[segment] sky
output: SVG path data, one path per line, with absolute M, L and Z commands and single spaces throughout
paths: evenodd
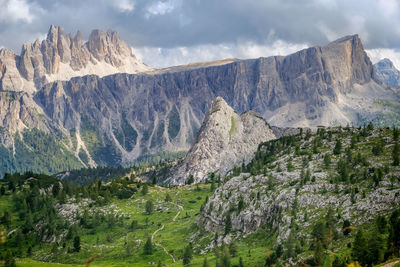
M 132 46 L 136 55 L 147 65 L 158 68 L 194 62 L 216 60 L 226 58 L 252 58 L 275 55 L 286 55 L 306 47 L 326 44 L 345 35 L 358 33 L 373 62 L 388 56 L 394 63 L 400 70 L 400 0 L 221 0 L 0 0 L 0 47 L 12 49 L 19 55 L 22 44 L 45 38 L 50 25 L 62 26 L 66 33 L 75 34 L 77 30 L 81 30 L 84 40 L 93 29 L 116 30 L 122 38 Z

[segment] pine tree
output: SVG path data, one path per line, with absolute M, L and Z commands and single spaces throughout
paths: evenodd
M 242 196 L 239 197 L 238 208 L 238 213 L 240 213 L 244 208 L 244 200 Z
M 400 161 L 399 158 L 400 147 L 398 143 L 397 142 L 394 146 L 393 151 L 393 155 L 392 153 L 393 159 L 393 165 L 395 166 L 399 166 Z
M 151 239 L 151 237 L 148 237 L 147 240 L 144 245 L 143 251 L 145 255 L 149 255 L 153 254 L 153 245 Z
M 194 182 L 194 178 L 192 174 L 190 174 L 186 182 L 186 184 L 190 185 L 191 184 Z
M 167 193 L 165 198 L 165 202 L 171 202 L 172 200 L 172 199 L 169 193 Z
M 323 163 L 324 161 L 324 166 L 327 170 L 331 164 L 331 158 L 329 153 L 326 153 L 324 156 Z
M 398 141 L 399 137 L 399 130 L 395 127 L 393 130 L 393 139 L 394 141 Z
M 235 241 L 232 241 L 229 246 L 229 252 L 231 256 L 232 258 L 233 256 L 233 258 L 237 256 L 237 246 Z
M 202 267 L 210 267 L 210 265 L 206 256 L 203 261 L 203 263 Z
M 318 240 L 315 246 L 313 260 L 314 258 L 314 263 L 318 266 L 322 266 L 322 265 L 324 258 L 324 251 L 323 247 L 322 242 Z
M 148 215 L 152 214 L 152 213 L 154 209 L 154 205 L 152 200 L 148 200 L 145 205 L 145 208 L 146 212 Z
M 229 251 L 227 247 L 224 247 L 222 253 L 221 257 L 221 261 L 220 266 L 223 267 L 230 267 L 231 265 L 230 261 L 231 259 L 231 255 L 230 257 Z
M 81 248 L 80 239 L 80 237 L 79 236 L 75 236 L 73 243 L 74 249 L 75 252 L 79 252 Z
M 225 227 L 225 232 L 224 232 L 226 236 L 232 229 L 231 213 L 230 215 L 229 211 L 227 215 L 226 214 Z
M 355 237 L 352 247 L 352 256 L 357 260 L 363 265 L 364 265 L 366 257 L 367 257 L 367 240 L 363 231 L 359 229 Z
M 183 256 L 183 264 L 186 265 L 190 264 L 191 261 L 193 257 L 193 250 L 192 245 L 190 242 L 185 248 Z
M 239 267 L 244 267 L 243 259 L 241 256 L 239 259 Z
M 341 153 L 342 145 L 342 144 L 339 138 L 338 140 L 337 138 L 336 142 L 333 152 L 335 155 L 339 155 Z

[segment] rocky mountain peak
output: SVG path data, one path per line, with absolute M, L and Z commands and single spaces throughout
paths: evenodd
M 276 138 L 273 132 L 264 119 L 253 112 L 247 112 L 241 115 L 237 114 L 226 102 L 222 97 L 217 97 L 210 105 L 206 116 L 197 137 L 196 141 L 192 146 L 184 160 L 172 169 L 172 173 L 165 183 L 170 184 L 176 184 L 181 185 L 185 183 L 190 175 L 192 175 L 195 183 L 204 182 L 208 177 L 209 173 L 216 172 L 222 175 L 226 175 L 234 166 L 249 162 L 257 148 L 259 143 Z
M 23 44 L 20 56 L 16 56 L 14 60 L 10 60 L 4 55 L 0 57 L 0 65 L 5 65 L 8 71 L 6 74 L 0 74 L 0 90 L 21 91 L 32 93 L 47 83 L 59 80 L 65 81 L 73 77 L 94 74 L 102 77 L 108 75 L 116 73 L 136 73 L 151 70 L 150 68 L 139 61 L 132 53 L 130 46 L 120 38 L 115 31 L 107 31 L 106 33 L 99 30 L 94 30 L 90 35 L 87 43 L 82 44 L 82 34 L 78 31 L 74 38 L 71 34 L 65 34 L 63 27 L 51 25 L 46 38 L 41 43 L 37 40 L 32 44 Z
M 374 64 L 375 71 L 378 78 L 379 79 L 390 85 L 396 86 L 400 86 L 400 71 L 396 68 L 391 60 L 387 58 L 385 58 Z
M 61 26 L 57 26 L 51 25 L 51 26 L 48 32 L 47 37 L 46 39 L 50 42 L 56 44 L 57 44 L 60 35 L 61 36 L 62 36 L 64 31 L 62 27 Z
M 376 63 L 376 65 L 380 67 L 381 68 L 387 68 L 389 69 L 394 67 L 393 63 L 390 59 L 386 58 L 383 59 Z

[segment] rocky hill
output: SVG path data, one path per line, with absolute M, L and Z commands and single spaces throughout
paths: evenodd
M 377 77 L 388 84 L 395 86 L 399 86 L 400 84 L 400 71 L 396 69 L 390 59 L 386 58 L 385 58 L 375 64 L 374 65 Z
M 199 231 L 194 237 L 195 243 L 208 244 L 204 251 L 208 251 L 214 247 L 250 236 L 257 232 L 276 240 L 276 248 L 280 246 L 289 261 L 294 264 L 308 257 L 307 250 L 316 248 L 315 239 L 325 235 L 322 224 L 326 221 L 326 227 L 331 227 L 329 251 L 337 253 L 346 251 L 343 239 L 353 230 L 372 223 L 379 216 L 385 217 L 400 205 L 399 160 L 400 153 L 398 129 L 394 132 L 388 129 L 375 129 L 370 126 L 362 128 L 319 128 L 317 133 L 307 132 L 262 143 L 250 165 L 236 167 L 231 175 L 221 179 L 221 185 L 204 204 L 197 224 L 206 231 Z M 304 244 L 312 244 L 308 249 L 304 249 Z M 253 235 L 253 239 L 259 235 Z
M 16 134 L 35 127 L 63 145 L 81 166 L 115 165 L 132 162 L 141 155 L 152 154 L 162 151 L 177 151 L 188 150 L 196 138 L 210 104 L 217 96 L 221 96 L 238 114 L 253 109 L 272 125 L 293 127 L 304 126 L 360 124 L 371 121 L 389 125 L 398 123 L 397 95 L 393 89 L 376 78 L 374 69 L 357 35 L 345 37 L 322 47 L 312 47 L 285 57 L 273 57 L 245 60 L 230 60 L 188 65 L 134 74 L 116 74 L 103 77 L 91 75 L 49 83 L 57 70 L 61 70 L 64 63 L 78 71 L 84 70 L 85 62 L 100 61 L 109 66 L 119 67 L 118 51 L 124 51 L 121 55 L 129 52 L 113 32 L 103 33 L 94 31 L 86 44 L 82 45 L 79 53 L 90 53 L 89 61 L 76 62 L 72 52 L 70 61 L 68 49 L 59 49 L 65 38 L 72 40 L 59 33 L 61 29 L 52 27 L 48 37 L 41 46 L 46 47 L 50 44 L 59 55 L 61 61 L 43 61 L 44 75 L 32 92 L 16 93 L 11 98 L 9 92 L 0 91 L 1 100 L 4 104 L 0 111 L 0 126 L 2 126 L 4 150 L 12 151 Z M 7 158 L 12 164 L 15 160 L 13 151 Z M 17 90 L 23 85 L 6 89 Z M 9 68 L 4 66 L 3 77 Z M 11 114 L 7 109 L 8 105 L 13 109 Z M 15 169 L 11 163 L 9 171 Z M 16 62 L 22 62 L 18 56 Z
M 181 185 L 188 181 L 190 175 L 192 180 L 190 183 L 204 183 L 208 177 L 208 173 L 216 172 L 224 176 L 236 165 L 249 162 L 253 157 L 259 143 L 276 138 L 272 130 L 263 118 L 251 111 L 238 115 L 221 97 L 217 97 L 211 104 L 195 142 L 182 162 L 173 168 L 169 179 L 164 182 L 168 184 Z

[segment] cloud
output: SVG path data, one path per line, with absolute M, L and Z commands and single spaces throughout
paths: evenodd
M 114 1 L 116 0 L 112 0 L 108 2 L 112 5 L 110 6 L 112 6 L 118 10 L 118 11 L 123 12 L 129 13 L 133 11 L 135 7 L 135 3 L 134 1 L 126 0 L 120 0 Z
M 87 37 L 92 29 L 117 30 L 122 38 L 134 47 L 142 50 L 145 61 L 152 62 L 156 65 L 164 65 L 165 54 L 176 55 L 178 59 L 167 59 L 168 62 L 188 62 L 183 57 L 187 50 L 187 57 L 204 59 L 229 56 L 247 57 L 245 51 L 257 51 L 272 51 L 274 43 L 280 41 L 289 44 L 323 45 L 342 36 L 358 33 L 366 49 L 400 49 L 400 0 L 278 0 L 226 0 L 222 1 L 208 0 L 74 0 L 63 1 L 57 0 L 0 0 L 0 43 L 7 47 L 18 51 L 22 44 L 48 30 L 51 24 L 64 26 L 65 32 L 75 34 L 78 29 Z M 145 51 L 151 51 L 162 58 L 158 62 L 152 54 Z M 196 58 L 191 55 L 191 51 L 199 53 Z
M 171 12 L 181 3 L 176 0 L 168 0 L 166 1 L 157 1 L 150 4 L 147 8 L 147 12 L 146 17 L 149 18 L 152 16 L 157 15 L 163 15 Z
M 36 16 L 32 13 L 32 9 L 31 5 L 24 0 L 0 0 L 0 21 L 3 22 L 9 22 L 14 23 L 22 21 L 23 22 L 28 23 L 32 23 Z

